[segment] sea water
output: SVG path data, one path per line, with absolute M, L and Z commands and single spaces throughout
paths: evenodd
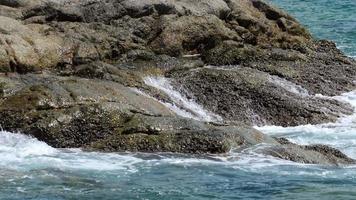
M 305 199 L 356 199 L 356 166 L 337 167 L 301 164 L 256 154 L 255 149 L 262 146 L 256 146 L 239 153 L 233 151 L 223 155 L 213 155 L 197 156 L 167 153 L 156 154 L 134 153 L 106 153 L 84 152 L 79 149 L 55 149 L 42 142 L 23 134 L 0 131 L 0 199 L 170 199 Z M 340 49 L 350 56 L 356 56 L 356 1 L 352 0 L 272 0 L 273 3 L 283 8 L 296 17 L 309 28 L 314 36 L 320 39 L 330 39 L 335 41 Z M 339 119 L 336 123 L 282 128 L 273 126 L 257 128 L 269 135 L 286 137 L 294 142 L 301 144 L 321 143 L 330 145 L 341 150 L 352 158 L 356 158 L 356 114 Z M 156 78 L 145 81 L 169 94 L 177 108 L 186 110 L 189 105 L 193 106 L 192 118 L 212 115 L 202 107 L 178 93 L 172 91 L 167 80 Z M 338 97 L 332 97 L 356 105 L 356 92 L 351 92 Z M 300 87 L 293 87 L 298 92 L 307 95 Z M 277 83 L 286 84 L 282 81 L 277 79 Z
M 348 55 L 355 58 L 356 56 L 356 0 L 267 0 L 281 8 L 282 8 L 290 14 L 295 17 L 304 25 L 305 25 L 315 38 L 320 39 L 326 39 L 334 41 L 341 50 Z

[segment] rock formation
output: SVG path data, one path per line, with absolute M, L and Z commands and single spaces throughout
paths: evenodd
M 79 147 L 91 150 L 114 151 L 143 151 L 147 152 L 166 151 L 188 153 L 224 153 L 233 148 L 244 148 L 261 142 L 275 145 L 273 151 L 266 149 L 267 154 L 300 162 L 315 163 L 347 163 L 355 162 L 336 150 L 321 146 L 305 147 L 289 144 L 284 144 L 253 129 L 250 125 L 279 125 L 286 126 L 334 121 L 343 114 L 352 114 L 352 106 L 333 100 L 316 97 L 314 94 L 337 95 L 355 88 L 356 62 L 342 54 L 331 41 L 315 41 L 307 30 L 288 14 L 260 0 L 148 0 L 144 1 L 134 0 L 0 0 L 0 115 L 2 128 L 11 131 L 19 131 L 31 135 L 55 147 Z M 200 104 L 206 109 L 220 115 L 224 121 L 216 123 L 202 122 L 179 116 L 159 102 L 171 103 L 172 99 L 161 91 L 145 84 L 142 79 L 147 76 L 162 76 L 169 77 L 175 89 Z M 323 160 L 310 155 L 335 155 L 339 160 Z M 295 160 L 296 154 L 307 158 Z

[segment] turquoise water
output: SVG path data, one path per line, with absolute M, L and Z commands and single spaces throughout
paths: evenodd
M 232 152 L 226 155 L 197 157 L 175 154 L 116 154 L 88 153 L 75 149 L 54 149 L 41 142 L 23 135 L 3 132 L 0 135 L 0 186 L 0 199 L 168 199 L 309 199 L 313 198 L 332 199 L 352 199 L 356 194 L 354 189 L 356 182 L 356 166 L 345 167 L 326 167 L 314 165 L 304 165 L 263 156 L 255 153 L 253 148 L 241 153 Z M 277 127 L 265 127 L 266 131 L 273 129 L 279 134 L 296 132 L 302 128 L 287 131 Z M 331 131 L 323 140 L 333 137 L 339 133 Z M 322 134 L 316 127 L 314 135 Z M 352 138 L 356 138 L 354 134 Z
M 356 199 L 356 166 L 340 167 L 330 167 L 299 164 L 256 154 L 254 150 L 261 147 L 257 146 L 240 153 L 232 152 L 225 155 L 199 157 L 179 154 L 108 154 L 83 152 L 77 149 L 54 149 L 43 143 L 23 135 L 0 131 L 0 199 L 150 199 L 191 199 L 195 200 L 206 199 Z M 331 39 L 337 42 L 338 46 L 350 56 L 356 56 L 356 35 L 355 31 L 356 21 L 356 0 L 341 0 L 337 1 L 325 0 L 275 0 L 274 3 L 284 8 L 310 28 L 313 35 L 319 38 Z M 344 118 L 335 123 L 312 126 L 311 125 L 287 128 L 275 127 L 264 127 L 258 128 L 267 134 L 286 137 L 299 144 L 323 143 L 328 144 L 341 150 L 351 157 L 356 158 L 356 114 Z M 356 107 L 356 93 L 348 93 L 337 99 L 347 101 Z
M 321 39 L 327 39 L 336 42 L 339 48 L 350 56 L 355 57 L 356 55 L 356 0 L 268 0 L 279 7 L 284 9 L 295 17 L 310 30 L 314 37 Z

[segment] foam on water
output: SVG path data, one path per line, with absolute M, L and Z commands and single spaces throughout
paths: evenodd
M 264 146 L 263 144 L 259 146 L 252 147 L 247 149 L 242 152 L 232 152 L 222 155 L 214 155 L 198 156 L 181 154 L 165 153 L 150 154 L 148 153 L 112 153 L 84 152 L 79 149 L 55 149 L 36 139 L 22 134 L 0 131 L 0 169 L 23 171 L 27 171 L 43 169 L 72 170 L 112 171 L 120 171 L 124 173 L 136 173 L 139 167 L 150 167 L 160 165 L 171 165 L 192 166 L 196 165 L 201 166 L 208 166 L 217 165 L 249 171 L 257 171 L 263 169 L 269 170 L 271 167 L 279 165 L 301 165 L 296 163 L 275 158 L 255 153 L 255 150 Z
M 47 144 L 29 136 L 17 133 L 12 133 L 4 131 L 0 131 L 0 168 L 19 170 L 29 170 L 41 168 L 73 169 L 100 170 L 114 170 L 121 169 L 132 170 L 132 165 L 143 160 L 141 159 L 135 158 L 130 155 L 109 154 L 84 152 L 78 149 L 56 149 L 49 146 Z
M 7 153 L 11 154 L 15 157 L 20 158 L 37 155 L 35 156 L 48 155 L 54 154 L 58 151 L 53 148 L 52 148 L 45 143 L 41 142 L 36 139 L 32 137 L 17 133 L 12 133 L 4 131 L 0 131 L 0 153 L 2 154 Z
M 0 155 L 0 192 L 1 198 L 10 199 L 89 199 L 93 198 L 100 199 L 150 199 L 177 199 L 172 191 L 179 191 L 178 196 L 187 195 L 197 195 L 197 193 L 212 193 L 223 200 L 222 195 L 231 193 L 233 197 L 240 192 L 250 194 L 248 187 L 257 188 L 252 190 L 257 194 L 264 191 L 263 187 L 267 186 L 279 191 L 283 190 L 286 183 L 291 185 L 288 180 L 298 181 L 303 187 L 309 183 L 304 182 L 309 179 L 312 184 L 320 184 L 320 180 L 348 180 L 349 182 L 341 188 L 335 190 L 353 191 L 353 182 L 356 178 L 356 166 L 338 167 L 329 167 L 296 163 L 267 156 L 256 153 L 256 149 L 263 148 L 264 144 L 252 147 L 241 152 L 235 151 L 222 155 L 209 155 L 201 156 L 167 153 L 150 154 L 146 153 L 108 153 L 84 152 L 78 149 L 54 149 L 42 142 L 27 136 L 5 132 L 0 132 L 0 142 L 1 146 Z M 152 191 L 154 195 L 159 190 L 159 196 L 152 196 Z M 206 195 L 202 197 L 193 199 L 206 199 Z M 221 188 L 223 194 L 218 194 Z
M 267 134 L 280 137 L 285 137 L 289 139 L 293 142 L 300 144 L 326 144 L 334 147 L 341 150 L 349 156 L 355 158 L 356 158 L 356 111 L 354 114 L 347 116 L 342 117 L 334 123 L 328 123 L 316 125 L 305 125 L 293 127 L 268 126 L 260 127 L 254 127 Z M 335 99 L 346 102 L 350 104 L 356 109 L 356 91 L 346 93 L 340 96 L 332 97 L 328 97 L 317 95 L 320 98 L 330 98 Z
M 191 118 L 202 121 L 221 121 L 222 119 L 221 117 L 205 109 L 200 105 L 196 103 L 193 99 L 189 99 L 179 92 L 175 90 L 171 83 L 170 79 L 163 77 L 154 77 L 150 76 L 144 78 L 145 84 L 160 90 L 169 96 L 173 103 L 173 104 L 169 103 L 165 103 L 168 107 L 179 115 L 184 117 Z

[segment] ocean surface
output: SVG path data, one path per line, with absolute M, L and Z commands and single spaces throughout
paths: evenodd
M 334 41 L 342 51 L 352 57 L 356 57 L 356 0 L 267 0 L 278 7 L 282 8 L 293 16 L 297 18 L 302 24 L 306 26 L 313 36 L 319 39 L 326 39 Z
M 127 153 L 115 154 L 93 153 L 83 152 L 78 149 L 55 149 L 42 142 L 21 134 L 0 131 L 0 199 L 99 199 L 147 199 L 151 200 L 162 199 L 172 200 L 177 199 L 312 199 L 328 199 L 332 200 L 343 199 L 356 199 L 356 166 L 336 167 L 300 164 L 264 156 L 255 153 L 255 149 L 262 146 L 256 146 L 239 153 L 233 151 L 225 155 L 211 156 L 193 156 L 178 154 L 159 154 Z M 309 28 L 315 37 L 334 40 L 340 49 L 350 56 L 356 56 L 356 0 L 272 0 L 273 3 L 285 9 Z M 336 123 L 283 128 L 279 127 L 257 127 L 266 134 L 286 137 L 299 144 L 310 144 L 317 143 L 328 144 L 341 150 L 352 158 L 356 158 L 356 114 L 342 118 Z M 215 115 L 201 109 L 201 107 L 173 90 L 166 79 L 158 78 L 146 78 L 146 83 L 163 90 L 173 98 L 187 106 L 191 106 L 193 113 L 199 119 L 205 116 L 215 119 Z M 351 92 L 338 97 L 330 97 L 349 102 L 356 107 L 356 92 Z M 300 91 L 295 85 L 288 85 L 293 90 Z M 175 105 L 166 105 L 175 110 Z M 183 115 L 187 113 L 176 110 Z

